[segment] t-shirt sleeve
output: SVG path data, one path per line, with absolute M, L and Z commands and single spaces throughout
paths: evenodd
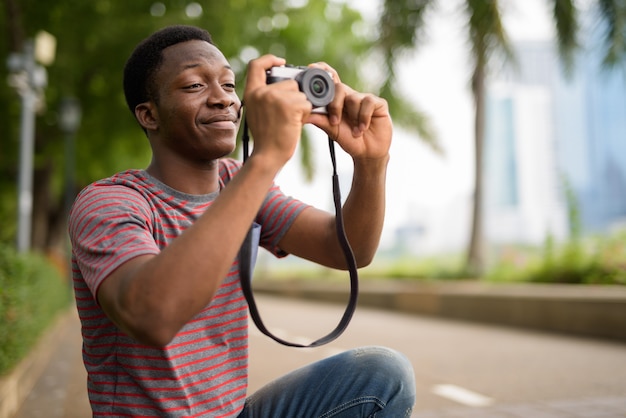
M 273 184 L 268 193 L 258 213 L 255 221 L 261 225 L 260 245 L 276 256 L 281 258 L 289 254 L 282 250 L 277 246 L 282 238 L 289 229 L 295 219 L 308 205 L 290 196 L 285 195 L 277 185 Z M 242 163 L 233 159 L 222 159 L 221 174 L 222 179 L 226 184 L 241 169 Z
M 296 218 L 308 205 L 292 197 L 285 195 L 277 185 L 273 185 L 270 190 L 260 210 L 256 220 L 261 226 L 261 234 L 260 245 L 278 257 L 283 257 L 289 254 L 279 248 L 278 244 Z
M 95 298 L 99 286 L 108 275 L 125 262 L 140 255 L 159 253 L 159 248 L 153 237 L 152 230 L 152 213 L 149 203 L 135 190 L 122 186 L 103 186 L 93 185 L 86 189 L 77 197 L 69 217 L 69 231 L 73 254 L 84 279 Z

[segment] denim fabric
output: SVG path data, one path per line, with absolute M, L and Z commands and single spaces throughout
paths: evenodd
M 344 352 L 296 370 L 266 385 L 248 398 L 239 418 L 364 418 L 368 417 L 385 418 L 401 418 L 410 416 L 415 400 L 415 384 L 413 368 L 408 360 L 401 354 L 385 347 L 363 347 Z

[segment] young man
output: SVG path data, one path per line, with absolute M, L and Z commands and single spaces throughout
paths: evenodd
M 385 101 L 372 95 L 359 93 L 342 84 L 333 69 L 322 63 L 314 65 L 334 74 L 336 93 L 327 115 L 311 113 L 312 106 L 293 80 L 266 85 L 266 69 L 286 64 L 283 59 L 268 55 L 250 62 L 244 96 L 246 115 L 254 141 L 254 150 L 245 165 L 224 157 L 234 150 L 242 104 L 235 92 L 235 74 L 206 31 L 190 26 L 171 26 L 157 32 L 138 45 L 124 68 L 124 89 L 129 108 L 147 135 L 154 155 L 146 170 L 128 170 L 90 185 L 78 195 L 70 216 L 75 295 L 82 325 L 84 362 L 88 373 L 88 390 L 94 416 L 251 417 L 409 417 L 415 395 L 412 366 L 396 351 L 378 347 L 356 349 L 322 361 L 284 376 L 246 399 L 248 333 L 247 308 L 239 282 L 237 254 L 253 221 L 262 226 L 260 244 L 279 257 L 290 253 L 333 268 L 346 268 L 336 236 L 333 216 L 282 194 L 272 180 L 293 154 L 304 124 L 311 123 L 326 131 L 354 160 L 354 183 L 344 206 L 345 228 L 359 266 L 369 264 L 376 250 L 383 223 L 385 174 L 393 128 Z

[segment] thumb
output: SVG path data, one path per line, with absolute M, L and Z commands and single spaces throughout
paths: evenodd
M 275 66 L 280 66 L 285 64 L 286 60 L 270 54 L 251 60 L 248 64 L 248 68 L 246 80 L 246 85 L 244 91 L 244 96 L 262 86 L 266 85 L 266 71 Z

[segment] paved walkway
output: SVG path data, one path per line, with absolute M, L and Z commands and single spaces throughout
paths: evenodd
M 92 416 L 91 409 L 87 398 L 86 385 L 87 375 L 82 362 L 81 349 L 80 323 L 77 315 L 73 309 L 61 321 L 57 330 L 59 334 L 55 340 L 60 342 L 51 346 L 50 360 L 14 418 L 83 418 Z
M 82 364 L 81 351 L 80 325 L 76 314 L 72 311 L 62 319 L 54 330 L 54 338 L 48 339 L 43 348 L 49 347 L 51 351 L 47 363 L 26 399 L 16 414 L 6 418 L 77 418 L 90 417 L 91 413 L 86 394 L 86 373 Z M 411 418 L 450 418 L 457 417 L 468 418 L 472 417 L 489 418 L 511 417 L 526 418 L 563 418 L 582 417 L 611 418 L 626 417 L 626 396 L 605 398 L 557 400 L 550 402 L 540 402 L 510 405 L 494 405 L 487 407 L 458 407 L 427 411 L 415 411 Z

